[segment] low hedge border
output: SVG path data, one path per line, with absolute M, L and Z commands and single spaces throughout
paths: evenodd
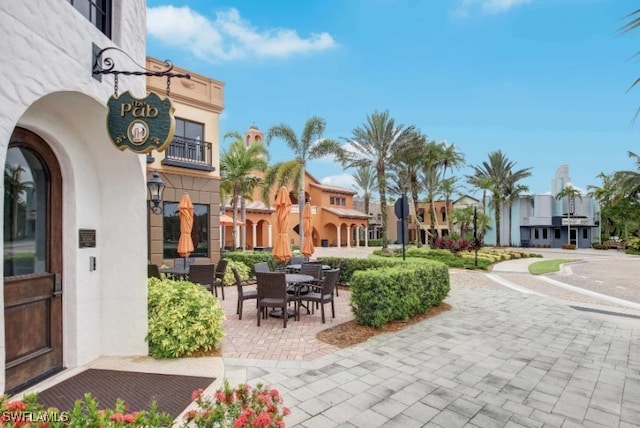
M 222 258 L 233 261 L 240 262 L 247 266 L 250 270 L 251 276 L 255 275 L 253 268 L 254 264 L 262 262 L 266 262 L 273 266 L 275 265 L 276 261 L 272 254 L 270 252 L 258 251 L 236 251 L 232 252 L 225 252 L 222 254 Z
M 351 307 L 358 323 L 369 326 L 378 327 L 395 320 L 407 320 L 413 316 L 425 312 L 430 308 L 439 304 L 445 299 L 450 290 L 450 282 L 448 268 L 444 263 L 427 261 L 419 264 L 413 263 L 396 266 L 357 271 L 353 273 L 350 283 L 351 293 Z
M 325 257 L 320 259 L 323 264 L 329 265 L 333 269 L 340 268 L 340 276 L 339 280 L 340 284 L 349 284 L 354 273 L 354 272 L 364 270 L 379 268 L 388 268 L 408 264 L 401 260 L 392 258 L 388 259 L 360 258 Z

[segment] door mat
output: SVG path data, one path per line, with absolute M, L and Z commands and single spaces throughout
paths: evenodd
M 62 411 L 71 411 L 76 400 L 83 398 L 85 393 L 89 392 L 98 402 L 100 408 L 113 408 L 118 398 L 122 399 L 125 403 L 129 412 L 141 411 L 149 409 L 153 401 L 157 401 L 158 411 L 168 413 L 175 419 L 191 402 L 192 391 L 201 388 L 205 390 L 216 378 L 120 371 L 96 369 L 89 369 L 38 393 L 38 400 L 45 408 L 53 406 Z

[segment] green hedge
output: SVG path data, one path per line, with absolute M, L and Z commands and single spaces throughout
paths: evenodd
M 217 349 L 221 344 L 224 336 L 222 325 L 225 315 L 217 299 L 213 297 L 212 293 L 200 285 L 185 281 L 162 280 L 155 278 L 148 278 L 148 324 L 149 330 L 146 339 L 149 344 L 149 354 L 156 358 L 175 358 L 192 355 L 196 351 Z
M 345 284 L 350 283 L 353 274 L 357 271 L 385 267 L 392 267 L 404 265 L 408 263 L 401 260 L 391 258 L 389 259 L 361 258 L 321 257 L 321 262 L 334 268 L 340 268 L 340 283 Z
M 253 271 L 253 267 L 255 263 L 263 262 L 267 262 L 273 266 L 276 262 L 275 258 L 273 257 L 272 253 L 268 252 L 260 251 L 237 251 L 233 252 L 223 252 L 222 258 L 235 261 L 240 262 L 246 265 L 251 271 L 251 275 L 255 275 L 255 272 Z
M 352 293 L 351 298 L 351 307 L 358 323 L 375 327 L 379 327 L 388 322 L 395 320 L 406 320 L 413 316 L 424 312 L 428 309 L 441 303 L 446 297 L 450 290 L 450 283 L 448 267 L 440 262 L 425 262 L 418 264 L 406 264 L 402 266 L 389 267 L 358 271 L 353 274 L 350 283 Z
M 368 240 L 367 243 L 369 247 L 381 247 L 382 245 L 382 240 L 378 239 L 370 239 L 372 240 Z M 365 242 L 364 240 L 360 240 L 360 246 L 363 247 L 365 246 Z

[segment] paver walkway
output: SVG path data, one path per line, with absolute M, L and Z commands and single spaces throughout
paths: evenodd
M 527 290 L 535 288 L 537 279 L 519 272 L 494 272 L 490 274 L 458 270 L 451 273 L 452 291 L 446 301 L 453 306 L 452 310 L 398 332 L 381 335 L 354 347 L 334 352 L 310 361 L 282 361 L 259 359 L 224 358 L 226 376 L 233 384 L 240 381 L 261 382 L 279 388 L 292 412 L 286 421 L 288 426 L 319 427 L 349 426 L 360 427 L 396 426 L 471 427 L 551 426 L 564 427 L 623 427 L 640 426 L 640 326 L 623 322 L 639 314 L 630 309 L 614 308 L 606 318 L 569 307 L 565 301 L 585 296 L 564 291 L 558 296 L 526 293 L 505 287 L 494 280 L 507 276 L 509 281 Z M 580 307 L 607 303 L 583 298 Z

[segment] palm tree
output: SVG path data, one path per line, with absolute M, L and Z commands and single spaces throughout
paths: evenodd
M 596 177 L 602 181 L 602 186 L 591 185 L 587 185 L 588 195 L 598 202 L 600 211 L 600 216 L 599 220 L 600 232 L 599 243 L 601 241 L 603 233 L 607 237 L 611 236 L 612 228 L 615 223 L 613 216 L 613 210 L 612 208 L 615 203 L 614 198 L 616 195 L 616 185 L 612 174 L 607 174 L 600 172 Z
M 450 234 L 453 233 L 453 215 L 449 215 L 448 208 L 451 204 L 451 197 L 457 190 L 457 177 L 453 176 L 443 179 L 440 183 L 439 191 L 440 191 L 444 197 L 445 203 L 445 215 L 447 223 L 447 227 Z
M 370 214 L 370 202 L 373 191 L 376 185 L 376 178 L 374 170 L 371 166 L 365 166 L 357 169 L 355 173 L 352 175 L 357 186 L 358 186 L 358 190 L 362 192 L 363 200 L 364 210 L 366 214 Z
M 459 225 L 461 238 L 462 237 L 469 240 L 468 235 L 473 232 L 473 226 L 474 208 L 477 208 L 470 205 L 463 208 L 455 208 L 452 216 L 455 221 L 455 223 Z M 485 232 L 490 229 L 490 218 L 485 214 L 481 212 L 476 212 L 477 220 L 477 231 L 478 233 L 477 238 L 482 243 Z
M 268 132 L 266 140 L 268 144 L 274 138 L 281 138 L 294 153 L 296 160 L 273 165 L 265 176 L 263 188 L 263 200 L 269 206 L 268 195 L 272 185 L 292 185 L 293 191 L 298 192 L 299 218 L 300 249 L 304 242 L 304 231 L 302 225 L 302 215 L 305 203 L 305 177 L 307 161 L 317 159 L 329 155 L 334 155 L 340 159 L 343 150 L 337 141 L 323 137 L 326 127 L 325 120 L 317 116 L 313 116 L 306 121 L 299 139 L 292 128 L 285 124 L 279 124 L 271 127 Z
M 19 207 L 27 202 L 23 200 L 23 195 L 34 189 L 34 183 L 31 181 L 23 181 L 22 176 L 26 171 L 22 165 L 14 165 L 6 164 L 5 167 L 4 177 L 5 193 L 5 207 L 9 207 L 11 211 L 10 217 L 12 218 L 13 228 L 11 231 L 13 239 L 17 239 L 18 231 L 18 215 Z
M 436 196 L 440 190 L 441 178 L 441 171 L 443 167 L 442 156 L 443 144 L 430 141 L 426 145 L 426 154 L 422 165 L 423 181 L 424 188 L 427 194 L 427 202 L 429 203 L 430 221 L 430 236 L 432 243 L 438 236 L 438 226 L 437 215 L 435 211 L 435 200 Z
M 231 195 L 231 200 L 233 215 L 232 233 L 234 245 L 237 241 L 237 235 L 236 228 L 237 220 L 238 202 L 240 198 L 246 198 L 251 200 L 255 188 L 261 183 L 261 179 L 253 175 L 253 171 L 265 171 L 268 165 L 266 160 L 268 153 L 263 144 L 252 144 L 247 147 L 244 143 L 242 136 L 237 132 L 228 132 L 224 138 L 232 138 L 234 139 L 228 149 L 224 151 L 220 161 L 221 187 L 226 193 Z
M 624 19 L 629 19 L 629 21 L 620 28 L 620 33 L 626 33 L 636 29 L 640 28 L 640 9 L 638 9 L 633 11 L 624 17 Z M 640 78 L 637 78 L 632 84 L 629 89 L 630 90 L 640 83 Z M 636 112 L 634 119 L 635 120 L 640 113 L 640 107 Z M 638 51 L 634 56 L 640 54 Z
M 448 144 L 446 142 L 442 142 L 442 148 L 440 153 L 442 166 L 442 171 L 441 186 L 447 186 L 444 182 L 446 179 L 446 174 L 448 169 L 453 171 L 465 165 L 465 159 L 463 154 L 458 150 L 454 143 Z M 449 219 L 448 206 L 449 208 L 448 198 L 453 192 L 448 193 L 443 190 L 445 197 L 445 215 L 447 219 L 449 231 L 452 233 L 452 220 Z M 455 184 L 455 178 L 451 184 Z
M 425 161 L 427 154 L 427 139 L 418 129 L 407 133 L 407 134 L 400 144 L 394 160 L 394 167 L 399 180 L 403 182 L 403 194 L 409 189 L 414 211 L 414 216 L 416 227 L 416 242 L 418 247 L 422 247 L 421 230 L 421 222 L 418 216 L 418 211 L 419 195 L 422 189 L 422 185 L 421 166 Z
M 514 171 L 516 162 L 509 160 L 502 151 L 499 150 L 489 153 L 488 160 L 479 165 L 472 165 L 473 172 L 472 176 L 466 179 L 471 183 L 491 184 L 488 189 L 492 194 L 492 199 L 491 204 L 494 210 L 494 217 L 496 229 L 496 246 L 501 246 L 500 226 L 501 220 L 501 209 L 505 199 L 505 188 L 510 184 L 515 184 L 521 180 L 531 175 L 531 168 L 527 168 Z
M 367 117 L 366 123 L 354 129 L 351 137 L 346 139 L 352 150 L 343 151 L 342 162 L 345 167 L 357 167 L 371 166 L 375 169 L 381 207 L 382 225 L 382 249 L 388 248 L 387 227 L 387 198 L 386 194 L 387 184 L 386 172 L 396 152 L 398 143 L 404 138 L 407 133 L 412 131 L 414 127 L 407 127 L 395 124 L 395 120 L 389 117 L 389 111 L 381 112 L 376 111 Z
M 525 185 L 519 184 L 516 182 L 510 182 L 505 186 L 504 193 L 504 197 L 508 212 L 508 241 L 510 246 L 513 246 L 512 233 L 512 209 L 514 202 L 515 202 L 529 192 L 529 187 Z
M 561 200 L 565 197 L 569 198 L 568 199 L 568 205 L 567 209 L 568 221 L 567 225 L 568 227 L 568 244 L 571 244 L 570 231 L 570 221 L 573 208 L 575 204 L 575 199 L 576 197 L 582 200 L 582 197 L 579 189 L 575 188 L 571 184 L 567 184 L 555 196 L 556 200 Z
M 636 170 L 626 170 L 616 171 L 614 174 L 614 180 L 619 184 L 618 193 L 618 197 L 636 198 L 640 196 L 640 156 L 628 150 L 628 157 L 633 159 L 636 166 Z

